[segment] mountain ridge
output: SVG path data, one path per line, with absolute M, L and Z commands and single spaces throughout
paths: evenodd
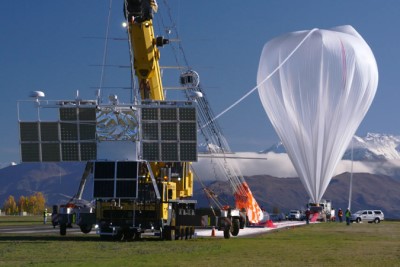
M 366 161 L 389 160 L 400 160 L 400 136 L 388 134 L 371 133 L 367 133 L 366 137 L 354 136 L 354 137 L 346 150 L 342 159 L 345 160 Z M 265 154 L 271 152 L 279 154 L 286 153 L 286 151 L 281 141 L 278 143 L 273 145 L 267 149 L 259 152 Z
M 400 211 L 397 206 L 400 202 L 400 136 L 368 133 L 366 137 L 353 137 L 353 158 L 355 165 L 363 168 L 354 168 L 354 192 L 353 196 L 354 208 L 378 208 L 384 210 L 390 218 L 400 218 Z M 26 163 L 15 165 L 10 165 L 0 170 L 0 206 L 10 194 L 18 200 L 21 195 L 27 196 L 39 191 L 45 194 L 48 205 L 64 203 L 77 192 L 85 163 L 72 162 L 68 163 Z M 293 169 L 282 144 L 277 144 L 257 154 L 267 154 L 267 161 L 258 161 L 244 157 L 239 161 L 240 168 L 260 205 L 270 208 L 288 209 L 297 208 L 296 204 L 301 203 L 305 205 L 308 198 L 307 193 Z M 334 200 L 334 207 L 347 207 L 349 184 L 344 182 L 348 179 L 351 161 L 349 159 L 350 153 L 348 148 L 342 161 L 330 183 L 324 197 Z M 200 177 L 215 177 L 210 167 L 210 159 L 200 159 L 193 167 L 207 171 Z M 229 190 L 229 185 L 224 181 L 208 180 L 208 185 L 215 189 L 219 186 L 228 191 L 222 191 L 222 195 L 231 199 L 233 195 Z M 200 182 L 196 180 L 194 198 L 198 200 L 201 205 L 208 205 L 206 198 L 202 192 Z M 84 193 L 84 199 L 91 199 L 92 193 L 88 187 Z M 253 170 L 261 166 L 257 173 Z

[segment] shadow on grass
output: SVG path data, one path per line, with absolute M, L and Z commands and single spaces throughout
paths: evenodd
M 90 242 L 96 241 L 100 241 L 100 238 L 97 236 L 62 236 L 40 235 L 0 235 L 0 243 L 9 242 L 13 242 L 17 241 L 22 242 L 30 242 L 35 243 L 40 242 L 61 241 L 65 242 L 66 241 L 71 241 L 78 242 L 80 241 L 85 242 L 92 241 Z
M 154 238 L 148 237 L 142 238 L 138 240 L 134 239 L 130 240 L 120 240 L 116 238 L 108 237 L 102 237 L 95 235 L 72 235 L 68 236 L 68 235 L 64 236 L 50 235 L 29 235 L 25 234 L 21 235 L 15 234 L 7 234 L 5 235 L 0 235 L 0 243 L 15 242 L 28 242 L 26 243 L 51 242 L 59 241 L 66 242 L 119 242 L 144 242 L 163 241 L 159 238 Z

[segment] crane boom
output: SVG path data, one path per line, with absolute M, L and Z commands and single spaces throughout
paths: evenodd
M 161 100 L 165 100 L 162 84 L 160 68 L 159 64 L 160 54 L 158 47 L 160 47 L 170 42 L 162 37 L 155 37 L 152 18 L 152 13 L 157 10 L 155 1 L 127 0 L 126 5 L 128 23 L 129 39 L 133 53 L 135 73 L 138 79 L 140 92 L 142 99 Z

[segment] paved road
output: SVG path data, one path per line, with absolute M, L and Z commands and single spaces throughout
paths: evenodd
M 17 226 L 10 226 L 0 227 L 0 234 L 19 234 L 23 235 L 36 234 L 49 234 L 54 233 L 55 237 L 59 235 L 59 227 L 53 228 L 51 224 L 47 224 L 45 225 Z M 241 229 L 238 236 L 246 236 L 259 234 L 264 233 L 278 229 L 290 228 L 306 224 L 300 221 L 286 221 L 284 222 L 274 223 L 273 227 L 248 227 Z M 204 229 L 196 229 L 196 236 L 201 237 L 212 237 L 212 228 L 208 228 Z M 67 228 L 67 235 L 84 235 L 80 230 L 75 224 L 73 228 Z M 219 231 L 215 230 L 215 237 L 223 237 L 223 231 Z M 90 234 L 96 235 L 93 229 Z
M 40 225 L 18 226 L 8 226 L 0 227 L 0 234 L 4 233 L 4 234 L 8 233 L 9 234 L 38 234 L 42 233 L 44 234 L 53 233 L 57 235 L 59 235 L 59 229 L 58 227 L 54 228 L 51 224 L 48 224 L 44 225 Z M 74 226 L 73 228 L 67 228 L 67 234 L 80 234 L 81 232 L 78 226 Z M 93 230 L 92 233 L 96 233 Z
M 239 234 L 238 237 L 244 236 L 248 236 L 260 234 L 272 231 L 277 229 L 281 229 L 297 227 L 298 226 L 305 225 L 305 222 L 301 221 L 286 221 L 282 222 L 278 222 L 273 224 L 273 227 L 263 227 L 259 226 L 255 227 L 248 227 L 239 230 Z M 196 235 L 199 237 L 212 237 L 212 230 L 213 229 L 210 228 L 206 229 L 196 229 Z M 215 237 L 218 237 L 223 238 L 223 231 L 215 231 Z

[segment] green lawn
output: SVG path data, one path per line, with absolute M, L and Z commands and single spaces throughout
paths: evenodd
M 379 224 L 371 224 L 365 223 L 348 225 L 337 223 L 324 223 L 279 230 L 258 236 L 225 239 L 201 238 L 183 241 L 158 241 L 148 240 L 136 242 L 110 242 L 100 241 L 96 235 L 68 235 L 63 237 L 53 234 L 30 235 L 1 234 L 0 239 L 0 266 L 120 266 L 273 266 L 400 266 L 400 222 L 390 222 L 386 221 Z
M 38 224 L 43 222 L 43 217 L 41 216 L 0 216 L 0 227 L 12 225 L 22 225 L 20 226 L 27 225 L 33 225 Z M 50 217 L 47 219 L 51 221 Z

